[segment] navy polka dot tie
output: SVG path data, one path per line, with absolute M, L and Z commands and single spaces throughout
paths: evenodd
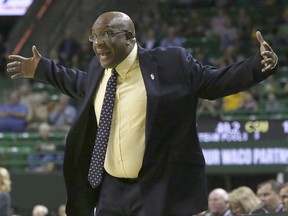
M 117 71 L 113 68 L 112 74 L 107 83 L 105 94 L 101 111 L 99 125 L 97 133 L 96 138 L 89 169 L 88 174 L 88 180 L 93 188 L 97 187 L 101 183 L 103 171 L 104 162 L 111 126 L 112 117 L 116 91 L 117 83 Z

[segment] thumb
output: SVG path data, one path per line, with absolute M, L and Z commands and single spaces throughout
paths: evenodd
M 41 58 L 41 55 L 37 49 L 35 45 L 33 45 L 32 48 L 33 57 L 37 58 L 37 59 Z
M 257 31 L 256 33 L 256 37 L 259 43 L 261 44 L 265 42 L 260 31 Z

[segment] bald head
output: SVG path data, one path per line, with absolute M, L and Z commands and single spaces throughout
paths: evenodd
M 134 47 L 136 42 L 135 35 L 135 28 L 133 23 L 130 17 L 124 13 L 118 12 L 113 11 L 104 13 L 99 16 L 93 25 L 91 31 L 91 36 L 93 44 L 93 49 L 100 62 L 101 66 L 105 68 L 114 68 L 122 62 L 130 53 Z
M 126 14 L 122 12 L 114 11 L 110 12 L 106 12 L 100 15 L 95 22 L 93 26 L 94 27 L 96 27 L 100 25 L 107 25 L 107 27 L 116 27 L 120 29 L 124 29 L 130 31 L 133 35 L 134 38 L 135 36 L 135 27 L 133 22 L 130 17 Z
M 228 199 L 228 195 L 227 191 L 221 188 L 217 188 L 210 192 L 208 200 L 209 210 L 213 215 L 222 215 L 229 207 Z

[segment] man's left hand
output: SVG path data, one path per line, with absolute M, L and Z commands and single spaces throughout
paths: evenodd
M 261 62 L 264 66 L 264 68 L 262 68 L 262 72 L 267 72 L 265 71 L 271 70 L 277 65 L 278 61 L 278 57 L 271 47 L 269 45 L 263 38 L 260 32 L 261 31 L 257 31 L 256 33 L 256 37 L 260 44 L 260 53 L 262 57 L 263 58 Z

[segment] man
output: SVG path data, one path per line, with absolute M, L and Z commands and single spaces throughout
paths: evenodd
M 196 61 L 186 49 L 180 48 L 160 48 L 148 51 L 137 45 L 134 25 L 130 17 L 121 12 L 106 12 L 98 17 L 92 27 L 90 39 L 93 43 L 93 48 L 97 57 L 92 60 L 88 72 L 76 71 L 56 65 L 51 61 L 41 56 L 33 45 L 33 57 L 27 58 L 13 54 L 9 58 L 14 61 L 7 65 L 7 72 L 16 72 L 11 78 L 25 77 L 52 84 L 62 92 L 74 98 L 83 99 L 83 105 L 67 137 L 64 164 L 64 175 L 67 188 L 67 215 L 89 215 L 97 203 L 97 215 L 143 215 L 150 216 L 191 215 L 207 210 L 207 191 L 205 171 L 205 161 L 199 144 L 196 127 L 196 110 L 198 97 L 212 99 L 235 93 L 251 87 L 276 72 L 277 56 L 258 31 L 256 35 L 260 45 L 260 52 L 248 59 L 229 67 L 219 69 L 209 66 L 203 66 Z M 117 72 L 117 88 L 111 128 L 105 160 L 103 178 L 101 184 L 93 188 L 87 179 L 94 172 L 89 172 L 90 164 L 95 173 L 101 174 L 103 166 L 93 167 L 94 155 L 93 150 L 96 133 L 100 130 L 99 123 L 100 114 L 104 96 L 106 86 L 115 82 L 115 68 Z M 93 184 L 99 180 L 99 174 Z M 110 82 L 110 75 L 114 80 Z
M 252 212 L 252 214 L 267 213 L 282 212 L 283 210 L 283 205 L 280 198 L 279 193 L 281 187 L 281 183 L 276 181 L 276 180 L 271 179 L 271 180 L 266 181 L 259 184 L 257 188 L 257 192 L 256 193 L 258 197 L 262 202 L 262 207 Z
M 28 111 L 29 113 L 28 107 L 25 105 L 20 103 L 21 98 L 20 97 L 19 93 L 16 89 L 10 93 L 9 97 L 8 102 L 3 105 L 0 109 L 0 132 L 23 132 L 26 130 Z
M 282 201 L 283 205 L 284 206 L 283 211 L 288 212 L 288 182 L 287 182 L 283 184 L 280 190 L 279 194 Z
M 208 213 L 205 214 L 205 216 L 233 216 L 231 210 L 230 211 L 230 206 L 228 200 L 228 195 L 227 191 L 221 188 L 216 188 L 209 193 L 208 200 Z

